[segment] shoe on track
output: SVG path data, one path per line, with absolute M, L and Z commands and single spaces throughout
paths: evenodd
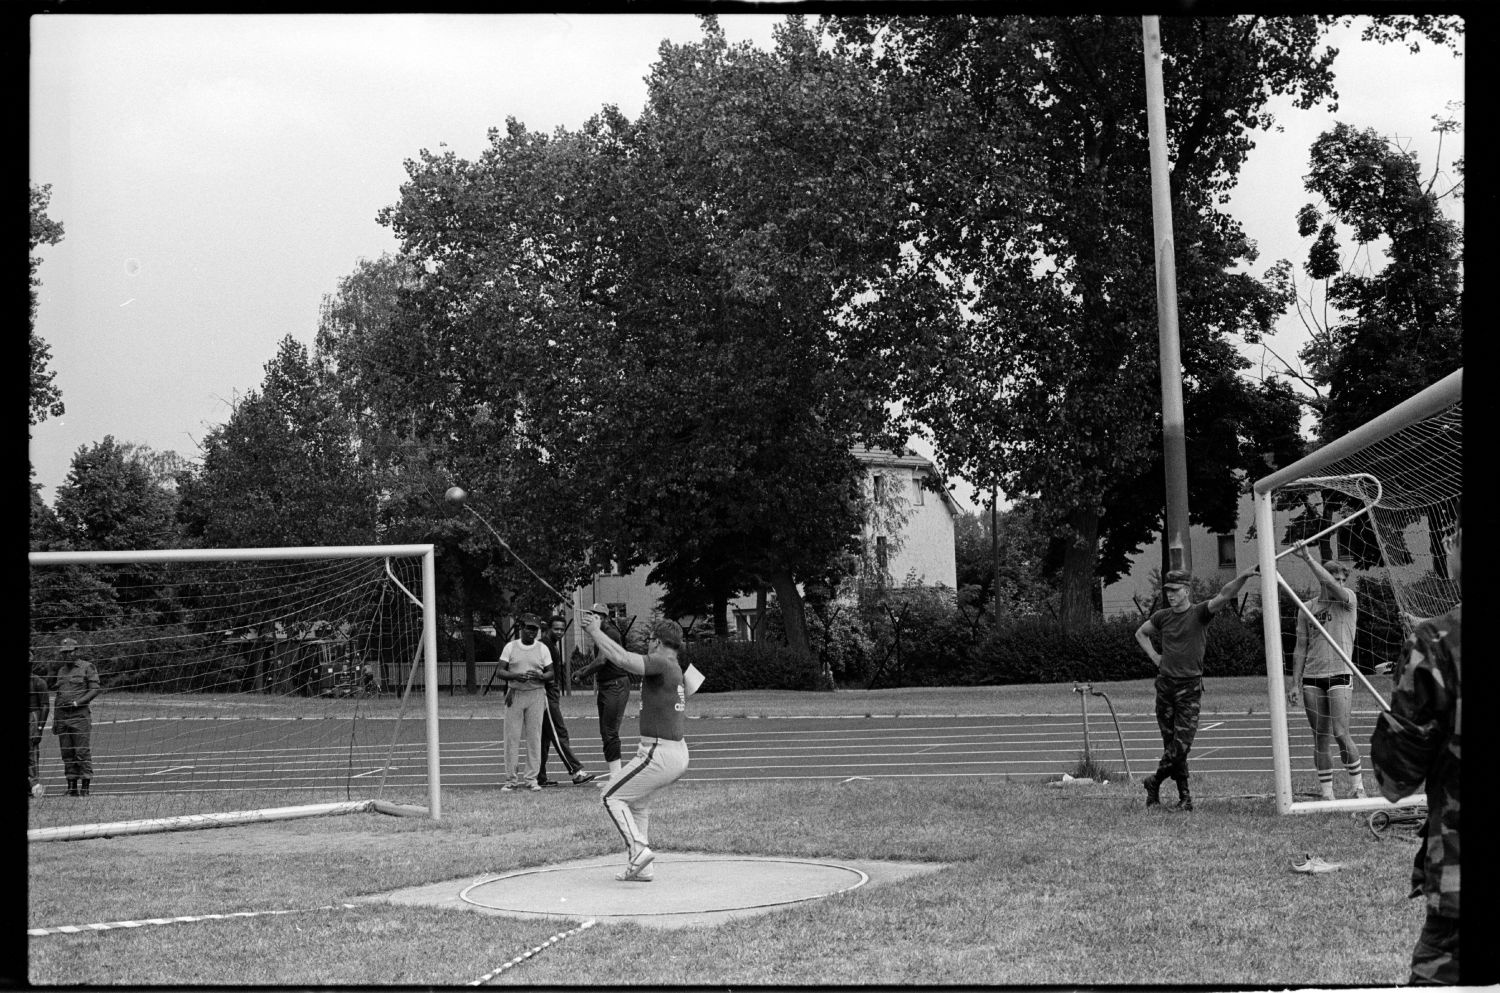
M 576 785 L 583 785 L 596 779 L 598 774 L 581 770 L 572 777 L 572 782 Z

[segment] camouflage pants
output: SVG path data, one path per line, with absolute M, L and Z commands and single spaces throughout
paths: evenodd
M 59 740 L 59 745 L 67 779 L 92 778 L 91 743 L 91 724 L 90 713 L 87 707 L 73 708 L 58 708 L 55 712 L 53 729 Z
M 1164 750 L 1153 778 L 1158 784 L 1170 777 L 1180 786 L 1186 784 L 1189 775 L 1187 759 L 1198 725 L 1203 688 L 1202 677 L 1178 677 L 1158 675 L 1155 682 L 1156 696 L 1156 716 L 1163 742 Z
M 1414 948 L 1409 983 L 1413 985 L 1459 985 L 1459 940 L 1460 922 L 1455 918 L 1442 917 L 1429 912 Z

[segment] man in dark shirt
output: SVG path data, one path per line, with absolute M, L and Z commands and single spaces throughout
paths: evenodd
M 1388 710 L 1380 715 L 1371 739 L 1372 764 L 1383 797 L 1394 802 L 1425 786 L 1428 813 L 1411 875 L 1412 897 L 1425 897 L 1425 921 L 1412 953 L 1409 984 L 1458 984 L 1465 980 L 1460 970 L 1460 801 L 1461 765 L 1461 602 L 1443 615 L 1420 621 L 1412 635 Z M 1445 541 L 1450 578 L 1460 583 L 1461 536 L 1458 529 Z
M 564 654 L 566 622 L 561 616 L 553 615 L 549 620 L 547 632 L 542 639 L 549 649 L 553 660 L 552 675 L 544 684 L 547 706 L 543 714 L 541 754 L 537 782 L 543 786 L 560 785 L 547 777 L 547 762 L 550 750 L 555 749 L 574 784 L 581 785 L 596 779 L 596 774 L 584 771 L 581 762 L 570 748 L 570 738 L 561 709 L 561 683 L 564 678 L 566 658 Z
M 624 881 L 651 882 L 654 854 L 649 843 L 650 806 L 653 798 L 687 772 L 689 758 L 683 730 L 687 692 L 679 656 L 685 645 L 681 627 L 668 619 L 652 622 L 644 655 L 629 652 L 601 631 L 601 618 L 591 613 L 582 619 L 582 626 L 614 665 L 642 677 L 639 744 L 635 757 L 607 784 L 602 803 L 627 846 L 627 868 L 615 878 Z
M 596 647 L 594 659 L 579 670 L 578 678 L 594 677 L 602 745 L 611 780 L 618 775 L 621 767 L 621 748 L 619 730 L 630 697 L 630 673 L 612 663 L 604 653 Z M 608 621 L 608 612 L 603 605 L 597 603 L 586 613 L 599 618 L 601 631 L 614 643 L 623 645 L 624 638 L 614 624 Z
M 62 660 L 57 669 L 55 677 L 56 693 L 53 724 L 54 735 L 58 736 L 67 782 L 67 796 L 88 796 L 93 772 L 91 757 L 91 702 L 101 691 L 97 670 L 91 662 L 76 657 L 77 644 L 73 638 L 67 638 L 60 644 L 59 651 Z
M 1148 807 L 1160 806 L 1159 787 L 1169 775 L 1175 782 L 1179 797 L 1177 808 L 1192 811 L 1187 756 L 1196 733 L 1203 689 L 1202 674 L 1207 628 L 1214 614 L 1233 598 L 1259 568 L 1254 565 L 1227 582 L 1219 593 L 1205 602 L 1193 603 L 1190 591 L 1191 577 L 1186 571 L 1171 570 L 1163 578 L 1163 591 L 1169 606 L 1152 614 L 1138 629 L 1134 637 L 1159 670 L 1156 679 L 1156 714 L 1165 749 L 1155 773 L 1143 780 Z M 1151 640 L 1159 635 L 1163 647 L 1159 653 Z
M 45 676 L 41 674 L 33 660 L 30 678 L 28 796 L 42 796 L 44 791 L 39 778 L 40 748 L 46 723 L 51 709 L 49 688 Z

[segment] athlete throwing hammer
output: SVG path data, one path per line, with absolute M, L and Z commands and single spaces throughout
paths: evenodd
M 612 664 L 643 677 L 639 714 L 639 745 L 635 757 L 611 778 L 603 796 L 603 805 L 628 847 L 627 869 L 615 878 L 623 881 L 648 882 L 653 878 L 652 862 L 655 856 L 649 844 L 650 804 L 655 795 L 685 774 L 690 759 L 682 731 L 687 691 L 678 657 L 684 646 L 682 628 L 670 620 L 657 620 L 650 625 L 645 656 L 627 651 L 601 630 L 599 616 L 586 612 L 580 622 Z

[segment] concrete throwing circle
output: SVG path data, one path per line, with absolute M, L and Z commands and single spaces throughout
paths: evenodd
M 520 871 L 472 884 L 459 893 L 461 901 L 496 912 L 580 918 L 641 917 L 761 909 L 824 898 L 855 889 L 867 883 L 870 877 L 859 869 L 820 861 L 743 857 L 658 857 L 654 863 L 654 881 L 647 883 L 621 881 L 614 878 L 624 869 L 623 859 L 592 865 L 546 867 Z

